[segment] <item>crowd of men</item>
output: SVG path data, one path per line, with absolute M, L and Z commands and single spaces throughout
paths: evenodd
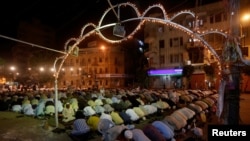
M 207 117 L 211 112 L 215 113 L 218 94 L 215 90 L 181 90 L 173 89 L 169 90 L 165 89 L 158 90 L 146 89 L 103 89 L 97 90 L 75 90 L 73 91 L 59 90 L 58 96 L 57 107 L 55 106 L 54 91 L 52 90 L 34 91 L 20 91 L 10 92 L 12 91 L 1 92 L 0 97 L 0 111 L 11 111 L 21 113 L 25 115 L 40 119 L 48 118 L 54 116 L 56 110 L 59 115 L 59 120 L 64 126 L 72 140 L 76 140 L 91 139 L 94 134 L 101 136 L 102 140 L 107 141 L 123 140 L 142 141 L 158 141 L 175 140 L 178 136 L 179 133 L 184 133 L 188 130 L 192 130 L 196 136 L 202 136 L 202 129 L 195 126 L 196 119 L 205 122 Z M 156 117 L 161 114 L 162 119 L 157 118 L 151 121 L 143 127 L 139 128 L 135 125 L 152 117 Z

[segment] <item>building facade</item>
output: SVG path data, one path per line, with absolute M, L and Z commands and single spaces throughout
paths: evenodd
M 215 73 L 215 75 L 211 78 L 207 76 L 204 70 L 204 65 L 212 65 L 216 68 L 218 62 L 211 52 L 201 44 L 198 40 L 178 29 L 165 24 L 156 23 L 150 22 L 145 23 L 144 35 L 145 41 L 149 46 L 149 51 L 145 55 L 147 56 L 151 70 L 159 70 L 163 71 L 164 70 L 168 73 L 150 74 L 151 80 L 151 87 L 156 88 L 168 88 L 181 87 L 185 86 L 185 80 L 181 79 L 181 73 L 172 73 L 171 70 L 175 70 L 182 69 L 184 65 L 190 65 L 194 66 L 195 70 L 191 78 L 191 88 L 196 89 L 202 89 L 210 87 L 212 85 L 218 87 L 220 79 L 219 77 L 219 73 Z M 198 18 L 196 19 L 190 15 L 180 15 L 172 21 L 186 27 L 199 33 L 206 31 L 220 31 L 228 34 L 230 23 L 230 19 L 227 11 L 223 2 L 217 2 L 215 3 L 199 6 L 190 10 L 195 12 Z M 207 43 L 211 45 L 220 57 L 224 45 L 225 39 L 222 35 L 218 34 L 208 34 L 203 37 Z M 249 30 L 250 21 L 249 19 L 248 24 L 245 23 L 245 31 L 241 26 L 241 33 L 244 33 L 240 40 L 245 42 L 242 48 L 242 53 L 245 58 L 249 60 L 249 49 L 250 45 L 249 42 L 250 38 L 248 34 Z M 151 15 L 151 17 L 163 18 L 163 15 L 160 13 L 156 13 Z M 242 3 L 247 2 L 243 0 L 240 2 L 244 5 L 241 7 L 247 6 Z M 240 13 L 243 15 L 243 7 Z M 214 71 L 219 72 L 218 69 Z M 246 14 L 246 9 L 244 11 Z
M 80 47 L 79 52 L 77 56 L 70 55 L 65 61 L 64 65 L 61 72 L 59 83 L 59 87 L 63 88 L 70 87 L 82 89 L 95 88 L 102 88 L 100 87 L 108 88 L 123 87 L 125 82 L 126 75 L 124 71 L 125 70 L 124 59 L 124 51 L 122 51 L 120 46 L 113 46 L 109 45 L 105 46 L 98 45 L 98 41 L 94 41 L 89 43 L 87 47 Z

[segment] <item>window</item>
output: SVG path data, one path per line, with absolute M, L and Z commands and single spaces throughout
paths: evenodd
M 190 50 L 189 54 L 190 60 L 192 63 L 203 63 L 204 59 L 203 60 L 204 56 L 204 50 L 203 52 L 204 48 L 200 47 L 195 47 L 197 48 L 192 48 L 194 49 Z
M 80 75 L 81 74 L 81 70 L 79 69 L 77 69 L 77 74 Z
M 103 73 L 103 71 L 101 67 L 99 70 L 100 73 Z
M 214 18 L 212 14 L 210 17 L 210 24 L 213 24 L 214 22 Z
M 222 20 L 222 13 L 218 13 L 220 14 L 216 14 L 215 17 L 215 22 L 221 22 Z
M 173 27 L 171 26 L 169 26 L 169 31 L 172 31 L 173 29 Z
M 173 41 L 173 47 L 179 47 L 180 43 L 179 42 L 179 38 L 174 38 Z
M 183 54 L 181 53 L 180 52 L 179 57 L 180 57 L 179 62 L 183 62 Z
M 115 73 L 118 73 L 118 69 L 119 70 L 116 66 L 115 71 Z
M 166 56 L 162 55 L 160 57 L 160 64 L 165 64 L 165 57 Z
M 164 40 L 159 40 L 159 46 L 160 48 L 164 48 L 165 44 Z
M 88 68 L 84 68 L 83 70 L 83 74 L 87 74 L 88 72 Z
M 173 62 L 176 63 L 180 62 L 179 61 L 179 54 L 174 54 Z
M 179 41 L 180 39 L 180 46 L 183 46 L 183 37 L 180 37 Z
M 170 54 L 170 63 L 173 63 L 173 56 L 174 55 Z
M 97 58 L 95 56 L 94 61 L 94 63 L 97 63 Z
M 176 47 L 183 46 L 183 37 L 178 37 L 180 38 L 177 37 L 175 38 L 170 38 L 169 45 L 171 47 Z
M 89 73 L 92 74 L 93 73 L 93 69 L 91 68 L 89 68 Z
M 118 64 L 118 60 L 115 56 L 115 62 L 114 62 L 116 66 Z
M 170 38 L 169 45 L 171 48 L 173 45 L 173 43 L 172 38 Z
M 108 68 L 105 68 L 105 73 L 108 73 Z
M 248 56 L 248 47 L 242 47 L 242 55 L 244 56 Z
M 94 73 L 97 74 L 97 68 L 94 68 Z
M 222 19 L 223 21 L 227 21 L 227 15 L 224 11 L 222 14 Z
M 105 63 L 108 63 L 108 57 L 105 57 Z
M 183 61 L 183 54 L 179 53 L 181 54 L 170 54 L 170 63 L 178 63 L 182 61 Z
M 211 54 L 210 57 L 210 59 L 214 59 L 214 55 Z

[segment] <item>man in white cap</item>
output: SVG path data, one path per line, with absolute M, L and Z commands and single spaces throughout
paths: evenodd
M 63 117 L 62 121 L 66 123 L 70 121 L 73 121 L 75 118 L 75 113 L 73 109 L 74 108 L 72 108 L 70 103 L 66 103 L 65 106 L 65 108 L 64 108 L 62 113 Z

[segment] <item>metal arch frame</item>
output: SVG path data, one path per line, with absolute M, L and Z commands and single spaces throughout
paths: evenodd
M 163 24 L 167 24 L 175 28 L 179 29 L 188 34 L 193 36 L 199 40 L 204 46 L 208 48 L 217 59 L 220 63 L 220 58 L 216 52 L 202 37 L 203 36 L 206 34 L 217 33 L 227 37 L 227 34 L 219 31 L 210 31 L 202 34 L 198 34 L 198 33 L 191 30 L 181 25 L 177 24 L 174 22 L 171 21 L 175 19 L 175 18 L 183 14 L 189 14 L 194 17 L 195 17 L 195 14 L 192 12 L 188 10 L 181 11 L 169 18 L 168 19 L 169 16 L 167 15 L 165 10 L 162 5 L 158 4 L 149 7 L 142 13 L 144 14 L 140 14 L 140 13 L 134 4 L 128 3 L 124 3 L 117 5 L 113 6 L 113 8 L 110 8 L 106 10 L 101 18 L 97 27 L 100 27 L 95 30 L 99 33 L 98 35 L 105 40 L 112 43 L 118 43 L 128 39 L 128 38 L 132 37 L 145 21 L 149 21 L 158 22 Z M 109 13 L 115 7 L 116 7 L 120 6 L 129 6 L 133 8 L 137 15 L 137 17 L 128 19 L 119 22 L 123 23 L 138 20 L 142 20 L 144 21 L 140 22 L 138 26 L 126 37 L 119 40 L 111 40 L 107 38 L 101 33 L 100 29 L 102 22 L 108 12 Z M 163 19 L 159 18 L 151 17 L 145 17 L 145 15 L 153 8 L 159 8 L 162 12 L 164 16 Z M 113 24 L 109 24 L 109 26 L 113 26 L 117 23 L 111 23 Z
M 55 82 L 55 123 L 57 128 L 58 126 L 58 115 L 57 111 L 58 91 L 58 87 L 57 83 L 58 77 L 64 63 L 67 58 L 77 45 L 81 43 L 85 38 L 95 33 L 108 42 L 113 43 L 119 43 L 128 39 L 132 37 L 136 33 L 138 29 L 140 29 L 141 25 L 145 23 L 145 21 L 149 21 L 156 22 L 169 25 L 186 33 L 187 34 L 192 35 L 193 37 L 198 39 L 204 46 L 208 48 L 217 59 L 220 64 L 220 58 L 213 48 L 201 37 L 205 35 L 205 34 L 216 33 L 221 34 L 227 38 L 227 34 L 224 33 L 219 31 L 200 34 L 189 29 L 172 21 L 173 20 L 180 15 L 185 14 L 189 14 L 194 17 L 196 17 L 194 13 L 190 11 L 182 11 L 174 15 L 170 18 L 169 19 L 163 6 L 159 4 L 154 5 L 149 7 L 141 14 L 138 10 L 134 4 L 127 2 L 129 3 L 122 3 L 111 7 L 106 10 L 102 16 L 100 20 L 98 25 L 92 24 L 94 23 L 89 23 L 83 26 L 81 30 L 80 35 L 78 38 L 71 38 L 64 43 L 65 54 L 62 56 L 57 58 L 54 62 L 54 66 L 55 74 L 54 72 Z M 102 22 L 106 15 L 108 13 L 116 7 L 120 7 L 122 6 L 129 6 L 133 8 L 137 15 L 137 17 L 132 18 L 121 21 L 120 22 L 120 23 L 124 23 L 137 20 L 141 20 L 141 21 L 137 26 L 130 34 L 123 38 L 118 40 L 111 40 L 106 37 L 102 34 L 101 29 L 106 29 L 104 28 L 112 27 L 116 25 L 116 23 L 111 23 L 106 25 L 102 25 Z M 162 12 L 164 16 L 163 19 L 159 18 L 152 17 L 148 17 L 144 16 L 153 8 L 158 8 L 163 11 Z M 89 28 L 87 27 L 92 27 L 93 29 L 87 33 L 85 33 L 86 28 Z M 71 48 L 69 48 L 69 44 L 71 43 L 74 42 L 71 46 Z M 59 60 L 61 60 L 59 66 L 57 64 Z

